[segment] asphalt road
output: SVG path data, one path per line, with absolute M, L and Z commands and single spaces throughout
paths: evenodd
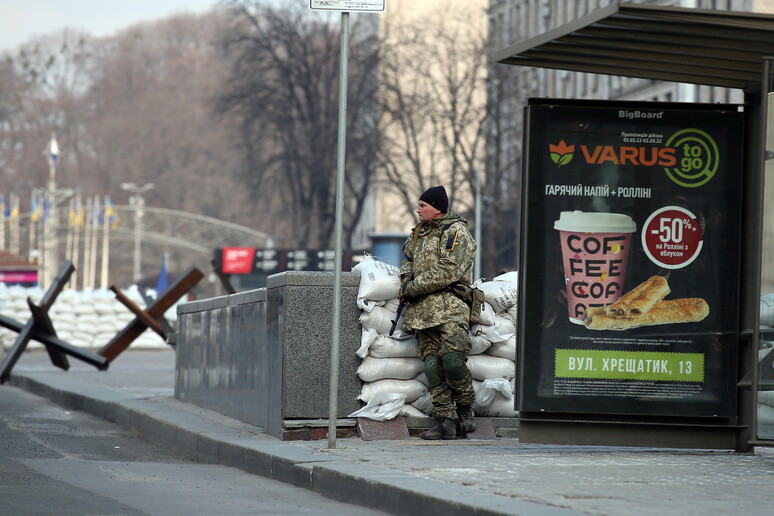
M 207 514 L 230 515 L 242 514 L 281 515 L 380 515 L 385 513 L 329 500 L 310 491 L 227 467 L 198 463 L 147 442 L 111 423 L 80 412 L 68 410 L 17 388 L 1 385 L 0 393 L 0 514 L 17 516 L 38 515 L 137 515 L 170 516 Z

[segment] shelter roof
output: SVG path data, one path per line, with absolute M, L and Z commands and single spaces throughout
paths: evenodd
M 654 6 L 619 2 L 614 2 L 587 15 L 552 30 L 498 51 L 494 55 L 494 60 L 499 63 L 615 75 L 743 89 L 761 84 L 764 57 L 774 57 L 774 15 L 755 13 Z

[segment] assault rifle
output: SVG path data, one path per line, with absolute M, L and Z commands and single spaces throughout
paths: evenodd
M 391 327 L 389 331 L 389 336 L 392 336 L 396 328 L 399 319 L 403 310 L 408 303 L 408 301 L 404 299 L 401 299 L 398 306 L 396 315 L 395 319 L 391 321 L 392 323 Z

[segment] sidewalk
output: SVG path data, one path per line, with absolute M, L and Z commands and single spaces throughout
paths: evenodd
M 88 412 L 137 432 L 145 439 L 182 452 L 205 462 L 224 464 L 306 488 L 330 498 L 399 514 L 440 515 L 517 515 L 556 516 L 572 514 L 682 516 L 729 514 L 770 515 L 774 504 L 774 449 L 758 447 L 753 455 L 738 454 L 727 451 L 685 450 L 520 444 L 514 438 L 491 441 L 423 441 L 415 437 L 404 441 L 363 441 L 358 438 L 337 439 L 335 449 L 327 449 L 327 441 L 282 441 L 262 433 L 260 429 L 174 399 L 174 351 L 130 351 L 119 356 L 104 373 L 72 359 L 69 372 L 52 367 L 45 351 L 25 352 L 14 368 L 8 385 L 19 387 L 67 407 Z

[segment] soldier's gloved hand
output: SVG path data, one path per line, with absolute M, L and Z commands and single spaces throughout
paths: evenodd
M 408 281 L 402 282 L 400 292 L 399 299 L 406 301 L 410 301 L 411 298 L 414 297 L 412 290 L 413 286 L 413 281 L 409 280 Z

